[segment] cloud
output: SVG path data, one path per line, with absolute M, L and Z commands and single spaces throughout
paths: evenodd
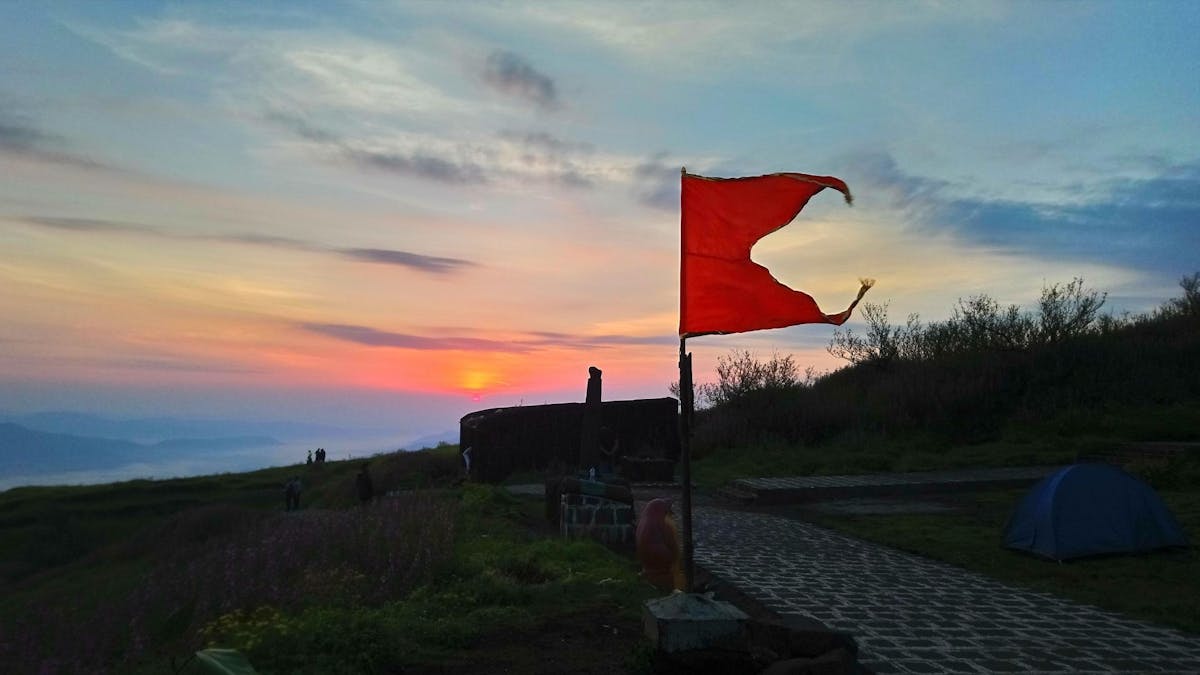
M 159 231 L 155 233 L 175 238 L 196 239 L 226 243 L 245 244 L 278 248 L 308 251 L 324 251 L 329 249 L 325 247 L 309 242 L 292 238 L 269 235 L 249 234 L 227 234 L 213 235 L 209 234 L 189 235 L 169 235 Z
M 452 185 L 478 185 L 502 182 L 525 184 L 532 180 L 573 187 L 592 187 L 595 182 L 595 175 L 607 173 L 587 163 L 595 152 L 595 147 L 588 143 L 563 139 L 543 131 L 499 131 L 493 140 L 475 143 L 416 137 L 371 138 L 368 143 L 314 124 L 302 116 L 271 110 L 261 116 L 262 120 L 310 143 L 314 155 L 331 162 L 347 162 L 363 169 L 399 174 Z
M 0 154 L 7 154 L 25 157 L 36 160 L 90 169 L 114 169 L 107 165 L 76 154 L 61 151 L 62 139 L 58 136 L 45 132 L 21 116 L 0 109 Z
M 589 143 L 565 140 L 545 132 L 528 132 L 502 131 L 498 134 L 502 142 L 499 149 L 501 157 L 507 158 L 506 164 L 517 174 L 526 173 L 539 176 L 548 181 L 571 187 L 591 187 L 595 182 L 587 174 L 587 170 L 581 165 L 582 157 L 593 155 L 595 147 Z
M 25 153 L 33 151 L 43 144 L 51 140 L 50 136 L 33 127 L 15 120 L 6 120 L 0 116 L 0 150 L 18 153 Z
M 487 181 L 485 169 L 473 162 L 450 159 L 425 150 L 405 149 L 367 149 L 353 142 L 345 136 L 310 122 L 304 117 L 272 109 L 261 116 L 263 120 L 317 146 L 323 155 L 336 161 L 345 161 L 362 168 L 406 175 L 451 184 L 481 184 Z
M 352 259 L 368 262 L 398 265 L 436 274 L 447 274 L 455 272 L 465 267 L 476 266 L 473 262 L 461 259 L 427 256 L 403 251 L 380 249 L 343 249 L 340 253 Z
M 429 154 L 421 153 L 406 153 L 365 150 L 343 146 L 341 155 L 353 163 L 362 167 L 408 175 L 451 184 L 479 184 L 487 182 L 486 173 L 482 167 L 472 163 L 458 162 Z
M 261 374 L 267 372 L 259 368 L 208 361 L 198 363 L 192 358 L 169 356 L 146 356 L 136 357 L 93 359 L 80 360 L 81 363 L 130 370 L 180 372 L 239 374 Z
M 647 336 L 611 335 L 584 336 L 552 332 L 535 332 L 530 334 L 538 338 L 536 345 L 543 347 L 595 348 L 627 346 L 656 345 L 678 345 L 678 338 L 674 335 L 653 335 Z
M 1112 179 L 1075 187 L 1075 193 L 1086 197 L 1083 202 L 1055 203 L 956 196 L 956 188 L 949 183 L 905 173 L 890 155 L 876 153 L 855 157 L 847 163 L 847 173 L 866 180 L 866 193 L 880 196 L 892 206 L 912 211 L 921 226 L 933 230 L 954 232 L 978 243 L 999 249 L 1060 258 L 1122 264 L 1153 272 L 1187 273 L 1199 267 L 1194 252 L 1200 249 L 1200 159 L 1181 164 L 1163 165 L 1158 175 L 1137 179 Z
M 679 168 L 667 165 L 663 160 L 667 157 L 665 153 L 660 153 L 633 167 L 633 189 L 636 197 L 640 203 L 653 208 L 670 211 L 677 211 L 680 203 Z
M 334 254 L 354 261 L 394 265 L 425 273 L 441 275 L 452 274 L 477 264 L 469 260 L 424 255 L 407 251 L 389 249 L 345 248 L 332 247 L 294 238 L 248 233 L 218 234 L 194 234 L 178 233 L 146 225 L 111 220 L 63 217 L 24 216 L 17 219 L 30 225 L 73 232 L 131 234 L 175 240 L 202 241 L 270 247 L 274 248 Z
M 33 216 L 25 216 L 20 219 L 27 223 L 55 229 L 78 232 L 95 232 L 147 234 L 161 236 L 162 232 L 152 227 L 109 220 L 84 218 Z
M 343 142 L 341 138 L 327 130 L 313 125 L 302 117 L 278 111 L 268 111 L 261 116 L 263 120 L 285 129 L 299 137 L 312 142 L 339 145 Z
M 950 186 L 947 182 L 935 179 L 913 175 L 902 170 L 894 158 L 887 152 L 869 152 L 852 155 L 841 159 L 838 163 L 846 167 L 845 173 L 854 176 L 854 183 L 862 181 L 868 184 L 875 195 L 888 200 L 893 206 L 909 207 L 921 203 L 940 199 L 939 195 Z
M 644 345 L 677 345 L 677 337 L 673 335 L 644 336 L 610 335 L 589 336 L 550 332 L 530 332 L 525 339 L 494 340 L 457 336 L 432 337 L 378 330 L 370 327 L 344 324 L 302 323 L 300 327 L 304 330 L 340 340 L 373 347 L 389 347 L 418 350 L 440 350 L 524 353 L 553 348 L 580 348 L 597 349 Z
M 796 76 L 811 78 L 829 72 L 831 82 L 847 71 L 845 52 L 854 45 L 874 41 L 884 45 L 889 37 L 995 23 L 1012 12 L 1002 3 L 808 3 L 655 3 L 627 2 L 605 3 L 572 3 L 570 11 L 564 11 L 555 3 L 477 3 L 470 10 L 482 21 L 531 34 L 554 35 L 565 49 L 600 48 L 656 74 L 682 74 L 710 80 L 716 75 L 753 65 L 758 76 L 785 72 L 791 83 Z M 452 2 L 440 11 L 459 17 L 463 10 Z M 801 74 L 795 63 L 805 63 Z
M 392 347 L 417 350 L 451 350 L 474 351 L 523 352 L 529 351 L 528 347 L 519 343 L 466 337 L 444 337 L 435 338 L 383 331 L 368 327 L 342 324 L 304 323 L 299 325 L 304 330 L 340 340 L 368 346 L 381 347 Z
M 594 152 L 595 148 L 592 144 L 561 139 L 546 132 L 520 132 L 508 130 L 498 133 L 501 138 L 544 153 L 554 157 L 563 157 L 572 154 L 589 154 Z
M 556 84 L 551 78 L 535 69 L 521 55 L 505 50 L 495 50 L 487 57 L 482 74 L 483 81 L 494 89 L 505 94 L 534 104 L 543 110 L 553 110 L 560 107 Z

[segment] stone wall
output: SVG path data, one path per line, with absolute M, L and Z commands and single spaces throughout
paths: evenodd
M 575 493 L 562 493 L 559 520 L 560 531 L 563 536 L 573 538 L 590 538 L 595 539 L 609 546 L 632 549 L 634 545 L 635 523 L 633 505 L 597 496 Z
M 460 448 L 471 447 L 471 479 L 484 482 L 500 482 L 513 472 L 557 470 L 561 473 L 572 473 L 578 469 L 584 403 L 554 404 L 490 409 L 469 413 L 460 420 Z M 602 402 L 601 423 L 617 436 L 618 469 L 621 456 L 677 460 L 679 453 L 678 420 L 678 401 L 672 398 Z

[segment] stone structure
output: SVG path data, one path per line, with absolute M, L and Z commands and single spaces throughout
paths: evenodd
M 567 477 L 559 480 L 557 493 L 560 495 L 558 521 L 561 534 L 568 538 L 588 537 L 617 548 L 632 549 L 634 544 L 634 509 L 632 493 L 628 485 L 617 482 L 604 483 L 596 481 Z
M 490 409 L 469 413 L 460 420 L 460 448 L 471 448 L 471 479 L 484 482 L 499 482 L 515 471 L 538 471 L 562 474 L 573 473 L 579 464 L 585 403 L 556 404 Z M 616 435 L 619 451 L 618 472 L 633 480 L 644 480 L 652 471 L 657 480 L 670 480 L 679 454 L 678 403 L 675 398 L 600 402 L 600 423 Z M 643 475 L 632 475 L 639 468 Z
M 598 467 L 601 461 L 600 444 L 599 440 L 602 414 L 602 383 L 601 379 L 602 371 L 594 366 L 590 366 L 585 401 L 582 416 L 579 460 L 576 466 L 581 470 Z
M 654 659 L 655 673 L 683 675 L 738 673 L 759 673 L 763 675 L 846 675 L 863 672 L 857 665 L 858 646 L 852 636 L 832 630 L 818 621 L 801 617 L 792 617 L 782 620 L 753 618 L 731 603 L 715 599 L 712 595 L 676 592 L 666 597 L 647 601 L 643 607 L 643 626 L 645 634 L 655 645 Z

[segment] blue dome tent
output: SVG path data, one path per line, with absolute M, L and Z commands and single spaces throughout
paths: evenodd
M 1026 551 L 1057 560 L 1103 554 L 1134 553 L 1175 546 L 1188 546 L 1188 541 L 1178 522 L 1152 488 L 1121 469 L 1107 464 L 1076 464 L 1062 468 L 1035 485 L 1017 506 L 1004 529 L 1004 546 Z

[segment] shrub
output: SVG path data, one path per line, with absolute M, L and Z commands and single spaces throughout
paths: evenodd
M 913 314 L 903 327 L 888 323 L 887 305 L 864 304 L 865 331 L 836 330 L 828 351 L 850 362 L 848 366 L 817 378 L 770 379 L 756 374 L 774 371 L 745 352 L 734 352 L 720 361 L 720 381 L 711 388 L 711 407 L 696 412 L 692 450 L 697 459 L 724 448 L 770 445 L 815 445 L 862 435 L 888 444 L 913 433 L 953 444 L 972 444 L 995 440 L 1006 427 L 1058 418 L 1065 411 L 1175 406 L 1200 398 L 1200 336 L 1192 306 L 1200 306 L 1200 275 L 1183 278 L 1183 297 L 1168 302 L 1155 315 L 1119 318 L 1100 316 L 1106 295 L 1085 287 L 1082 279 L 1044 286 L 1036 311 L 1026 312 L 1014 305 L 1005 307 L 984 294 L 960 300 L 949 320 L 924 324 Z M 1156 420 L 1123 423 L 1142 440 L 1166 440 L 1179 436 L 1180 423 Z M 771 358 L 776 370 L 796 375 L 790 357 Z M 1069 430 L 1046 429 L 1059 437 Z

